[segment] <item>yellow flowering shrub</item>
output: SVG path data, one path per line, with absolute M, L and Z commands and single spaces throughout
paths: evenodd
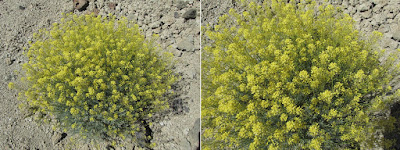
M 390 119 L 386 120 L 376 115 L 385 110 L 395 97 L 399 97 L 399 92 L 388 96 L 392 91 L 389 83 L 399 71 L 398 67 L 394 65 L 395 56 L 380 60 L 384 51 L 377 50 L 376 42 L 382 34 L 377 32 L 365 38 L 354 27 L 354 20 L 348 15 L 342 13 L 331 5 L 323 4 L 317 7 L 314 1 L 288 2 L 284 0 L 266 0 L 261 4 L 242 0 L 244 11 L 239 13 L 232 9 L 227 14 L 220 17 L 218 24 L 213 27 L 204 27 L 205 36 L 211 40 L 211 44 L 206 44 L 202 52 L 202 130 L 202 148 L 207 149 L 352 149 L 371 147 L 375 144 L 383 144 L 376 138 L 376 130 L 384 128 L 383 124 L 391 124 Z
M 114 141 L 128 137 L 135 137 L 137 131 L 144 130 L 143 121 L 149 120 L 152 115 L 168 108 L 167 97 L 172 93 L 171 86 L 178 78 L 171 72 L 169 54 L 161 54 L 155 44 L 151 40 L 147 40 L 140 33 L 138 25 L 130 23 L 124 18 L 117 20 L 115 16 L 108 16 L 108 19 L 93 15 L 87 15 L 79 16 L 71 14 L 66 14 L 59 23 L 54 23 L 50 31 L 42 30 L 34 35 L 34 40 L 26 54 L 29 59 L 28 63 L 22 64 L 25 75 L 21 80 L 29 87 L 19 92 L 30 108 L 35 108 L 33 112 L 39 112 L 57 120 L 57 125 L 67 132 L 72 133 L 79 133 L 83 139 L 102 139 Z

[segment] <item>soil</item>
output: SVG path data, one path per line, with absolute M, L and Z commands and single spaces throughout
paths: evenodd
M 49 125 L 36 123 L 33 118 L 18 109 L 17 91 L 9 90 L 7 86 L 9 82 L 15 82 L 20 77 L 14 70 L 21 71 L 21 65 L 28 60 L 23 54 L 25 47 L 30 48 L 28 43 L 32 38 L 32 34 L 43 28 L 49 29 L 54 22 L 59 22 L 62 13 L 72 12 L 79 15 L 93 13 L 104 16 L 110 13 L 119 17 L 124 16 L 138 24 L 143 34 L 148 37 L 155 33 L 160 35 L 157 41 L 163 50 L 174 54 L 175 63 L 173 71 L 182 76 L 173 90 L 179 95 L 170 100 L 170 109 L 167 113 L 155 118 L 154 123 L 148 127 L 148 133 L 153 136 L 151 142 L 156 143 L 155 150 L 167 149 L 182 150 L 199 149 L 200 114 L 200 0 L 112 0 L 108 1 L 102 0 L 60 0 L 56 1 L 40 0 L 0 0 L 0 119 L 0 149 L 4 150 L 25 149 L 45 150 L 58 149 L 114 149 L 109 143 L 101 143 L 99 148 L 89 144 L 79 144 L 70 141 L 71 135 L 58 131 L 53 131 Z M 117 149 L 141 149 L 140 144 L 132 142 L 123 147 Z

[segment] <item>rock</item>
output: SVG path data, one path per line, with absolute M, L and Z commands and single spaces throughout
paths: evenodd
M 387 0 L 373 0 L 372 2 L 377 5 L 383 5 L 387 4 Z
M 160 38 L 163 39 L 169 39 L 171 35 L 171 32 L 167 30 L 163 30 L 161 33 Z
M 179 18 L 180 16 L 178 12 L 174 12 L 174 16 L 175 18 Z
M 175 18 L 171 16 L 167 15 L 167 16 L 162 17 L 161 22 L 165 24 L 166 25 L 170 25 L 174 23 L 175 22 Z
M 199 143 L 200 145 L 200 118 L 196 119 L 196 120 L 192 128 L 189 132 L 189 136 L 191 139 L 192 147 L 196 147 L 196 148 L 200 146 Z
M 179 1 L 177 5 L 177 8 L 180 10 L 187 7 L 188 3 L 187 1 Z
M 197 14 L 197 10 L 192 8 L 192 9 L 187 10 L 182 16 L 183 18 L 187 20 L 190 19 L 195 19 Z
M 392 38 L 383 38 L 381 45 L 383 48 L 395 49 L 396 48 L 398 44 L 397 41 L 393 40 L 393 36 Z
M 21 10 L 25 10 L 27 8 L 23 6 L 19 6 L 20 11 Z
M 400 24 L 399 26 L 398 24 L 397 29 L 392 29 L 393 32 L 392 39 L 398 41 L 396 42 L 400 42 Z
M 54 133 L 56 134 L 52 136 L 52 141 L 54 146 L 55 145 L 62 141 L 63 140 L 67 137 L 67 133 Z
M 157 21 L 155 22 L 154 22 L 149 25 L 151 29 L 159 28 L 161 25 L 161 21 Z
M 111 10 L 115 10 L 115 8 L 117 5 L 117 4 L 113 2 L 109 2 L 108 5 L 108 6 Z
M 361 18 L 364 19 L 371 18 L 372 16 L 372 10 L 370 10 L 366 11 L 360 12 Z
M 381 4 L 377 4 L 377 5 L 373 7 L 373 13 L 380 13 L 381 12 L 383 7 L 385 6 Z
M 362 12 L 366 11 L 370 9 L 372 5 L 371 3 L 365 3 L 360 5 L 359 5 L 357 9 L 361 12 Z
M 179 145 L 177 146 L 181 148 L 180 149 L 186 150 L 190 150 L 191 149 L 191 145 L 189 141 L 186 139 L 181 139 L 179 140 L 175 140 L 175 142 Z M 174 148 L 177 149 L 179 148 Z
M 159 29 L 161 28 L 156 28 L 153 30 L 153 34 L 159 34 L 161 30 Z
M 374 21 L 370 23 L 373 24 L 379 25 L 383 24 L 385 19 L 382 13 L 378 13 L 380 14 L 375 14 L 372 16 L 373 20 Z
M 194 44 L 188 41 L 188 39 L 183 39 L 185 40 L 182 40 L 178 43 L 177 48 L 178 50 L 183 51 L 193 52 L 194 50 Z
M 353 16 L 353 18 L 356 22 L 360 22 L 362 18 L 361 17 L 359 14 L 357 14 Z
M 349 0 L 350 5 L 355 6 L 359 3 L 358 2 L 357 0 Z
M 386 15 L 386 19 L 394 19 L 395 15 L 394 13 L 386 13 L 385 17 Z
M 13 63 L 15 60 L 16 59 L 6 58 L 5 61 L 6 64 L 9 65 L 13 64 Z
M 356 8 L 355 7 L 351 7 L 351 5 L 348 9 L 348 13 L 351 15 L 354 15 L 356 11 Z
M 86 9 L 89 5 L 89 1 L 87 0 L 73 0 L 73 5 L 74 9 L 79 10 L 77 11 L 81 11 L 86 10 Z

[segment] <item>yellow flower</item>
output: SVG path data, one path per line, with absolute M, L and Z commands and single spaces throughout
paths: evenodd
M 79 109 L 72 108 L 71 107 L 70 112 L 73 116 L 79 114 Z
M 9 89 L 13 89 L 14 87 L 14 83 L 13 82 L 9 82 L 8 87 Z
M 97 100 L 103 100 L 105 95 L 104 92 L 100 92 L 99 94 L 98 92 L 96 96 Z
M 319 124 L 317 123 L 315 124 L 314 124 L 309 127 L 309 131 L 310 135 L 315 136 L 317 136 L 319 133 Z
M 76 128 L 76 123 L 75 123 L 71 125 L 72 130 L 73 129 Z

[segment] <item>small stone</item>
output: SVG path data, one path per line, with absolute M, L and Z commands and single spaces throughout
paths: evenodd
M 192 139 L 193 140 L 192 143 L 195 142 L 197 143 L 198 142 L 199 144 L 200 140 L 200 136 L 199 138 L 200 130 L 200 118 L 197 118 L 191 130 L 190 131 L 190 136 Z
M 192 8 L 192 9 L 187 10 L 182 16 L 183 18 L 187 20 L 190 19 L 195 19 L 197 14 L 197 10 Z
M 122 10 L 121 7 L 121 5 L 117 4 L 115 10 L 119 12 Z
M 157 22 L 154 22 L 149 25 L 151 29 L 154 29 L 160 27 L 161 23 L 160 21 L 155 21 Z
M 373 9 L 373 13 L 377 13 L 381 12 L 383 7 L 385 6 L 381 4 L 378 4 L 374 6 Z
M 108 6 L 111 10 L 115 10 L 115 8 L 117 4 L 113 2 L 109 2 L 108 5 Z
M 89 5 L 89 1 L 87 0 L 73 0 L 73 5 L 74 9 L 79 10 L 77 11 L 81 11 L 86 10 L 86 9 Z
M 178 50 L 183 51 L 187 51 L 191 52 L 194 51 L 194 47 L 193 43 L 190 42 L 186 39 L 178 43 L 177 48 Z
M 175 18 L 171 16 L 167 15 L 167 16 L 162 17 L 161 22 L 162 20 L 162 23 L 166 25 L 170 25 L 174 23 L 175 22 Z
M 23 6 L 19 6 L 20 11 L 21 10 L 25 10 L 27 8 Z
M 398 24 L 397 29 L 393 29 L 392 31 L 394 31 L 393 36 L 392 34 L 392 39 L 398 41 L 396 42 L 400 42 L 400 24 L 399 26 Z
M 349 0 L 349 2 L 352 6 L 356 6 L 358 3 L 358 1 L 354 0 Z
M 161 30 L 159 29 L 161 28 L 156 28 L 153 30 L 153 34 L 159 34 Z
M 6 64 L 9 65 L 13 64 L 13 63 L 15 60 L 16 59 L 6 58 L 5 61 Z
M 372 1 L 374 4 L 381 5 L 387 4 L 387 0 L 374 0 Z
M 54 146 L 55 145 L 62 141 L 63 140 L 67 137 L 67 133 L 56 133 L 56 134 L 52 136 L 52 141 Z
M 188 3 L 187 1 L 179 1 L 177 5 L 177 8 L 180 10 L 186 7 L 187 7 Z
M 354 21 L 359 22 L 360 22 L 362 18 L 361 17 L 360 15 L 354 15 L 353 17 Z
M 369 10 L 371 6 L 371 3 L 365 3 L 363 4 L 358 6 L 358 10 L 361 12 L 363 12 Z
M 394 13 L 386 13 L 386 18 L 389 19 L 393 19 L 395 17 Z
M 366 11 L 359 13 L 361 14 L 361 18 L 364 19 L 371 18 L 372 16 L 372 10 L 368 10 L 370 11 Z
M 380 25 L 378 29 L 379 32 L 386 33 L 389 31 L 389 27 L 388 29 L 387 25 Z
M 174 16 L 175 18 L 179 18 L 179 16 L 180 16 L 178 12 L 174 12 Z

